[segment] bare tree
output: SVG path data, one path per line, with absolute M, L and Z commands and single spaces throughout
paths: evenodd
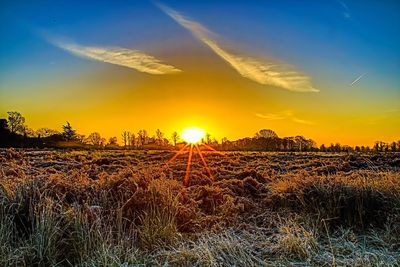
M 131 148 L 135 148 L 136 144 L 136 140 L 135 133 L 132 132 L 131 134 L 130 132 L 129 145 Z
M 54 135 L 59 134 L 59 132 L 55 130 L 47 128 L 41 128 L 36 131 L 36 135 L 39 137 L 48 137 Z
M 24 126 L 25 120 L 25 118 L 18 112 L 14 112 L 7 112 L 8 116 L 8 122 L 9 130 L 13 133 L 24 134 L 25 128 L 25 124 Z
M 146 130 L 139 130 L 138 135 L 138 145 L 144 145 L 148 143 L 148 138 L 149 140 L 148 134 Z
M 124 148 L 128 147 L 126 146 L 129 145 L 130 137 L 130 133 L 128 131 L 124 131 L 122 134 L 123 144 L 124 142 Z
M 295 139 L 295 145 L 297 146 L 297 150 L 302 151 L 307 151 L 316 146 L 316 144 L 313 140 L 309 139 L 304 138 L 306 137 L 301 136 L 297 136 L 293 139 Z
M 25 127 L 24 130 L 24 136 L 29 137 L 36 137 L 37 135 L 37 133 L 31 128 Z
M 148 144 L 149 140 L 149 136 L 146 130 L 142 130 L 143 132 L 143 142 L 144 144 Z
M 113 146 L 117 145 L 117 141 L 118 143 L 117 137 L 110 137 L 108 143 L 108 144 Z
M 164 135 L 159 128 L 158 130 L 157 128 L 156 133 L 156 141 L 158 145 L 163 145 L 163 137 Z
M 86 139 L 85 135 L 81 134 L 77 134 L 76 136 L 76 140 L 81 143 L 84 144 L 86 140 Z
M 206 142 L 207 144 L 211 144 L 211 136 L 208 132 L 206 135 Z
M 137 134 L 137 145 L 138 147 L 142 146 L 144 141 L 143 140 L 143 135 L 142 130 L 139 130 Z
M 177 143 L 177 142 L 179 139 L 179 135 L 175 130 L 172 134 L 172 137 L 171 135 L 174 145 L 175 147 Z
M 95 146 L 99 146 L 103 144 L 101 143 L 104 142 L 104 141 L 101 136 L 98 132 L 93 132 L 95 133 L 91 133 L 88 137 L 88 139 L 87 137 L 89 143 Z

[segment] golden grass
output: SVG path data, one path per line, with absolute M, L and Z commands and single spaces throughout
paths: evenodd
M 216 155 L 206 155 L 216 180 L 213 184 L 206 180 L 207 171 L 201 168 L 201 162 L 194 157 L 191 186 L 185 189 L 180 181 L 185 171 L 184 158 L 164 172 L 160 171 L 163 163 L 171 154 L 163 152 L 98 152 L 72 151 L 66 152 L 42 151 L 2 150 L 0 156 L 0 266 L 137 266 L 142 264 L 148 266 L 394 266 L 400 265 L 400 179 L 399 170 L 391 166 L 392 156 L 383 157 L 371 168 L 371 156 L 365 155 L 357 159 L 340 155 L 321 156 L 310 153 L 292 155 L 284 153 L 227 153 L 227 157 Z M 327 173 L 320 170 L 335 163 L 335 171 Z M 348 171 L 351 164 L 359 166 Z

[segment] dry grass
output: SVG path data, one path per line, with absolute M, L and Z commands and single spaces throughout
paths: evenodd
M 0 155 L 0 266 L 137 266 L 142 264 L 148 266 L 394 266 L 400 266 L 400 177 L 398 167 L 392 164 L 398 155 L 354 155 L 269 153 L 226 153 L 227 156 L 206 154 L 215 179 L 213 184 L 198 159 L 194 158 L 190 187 L 183 189 L 181 181 L 186 165 L 183 158 L 174 163 L 168 170 L 161 171 L 162 164 L 172 155 L 168 152 L 100 152 L 72 151 L 66 152 L 46 151 L 1 150 Z
M 271 183 L 272 198 L 275 204 L 278 208 L 285 207 L 314 216 L 319 220 L 327 220 L 330 226 L 343 226 L 352 227 L 358 229 L 363 229 L 373 226 L 383 225 L 392 215 L 400 213 L 400 181 L 398 173 L 390 172 L 372 172 L 362 172 L 345 175 L 311 176 L 304 173 L 300 173 L 296 175 L 290 175 L 281 180 Z

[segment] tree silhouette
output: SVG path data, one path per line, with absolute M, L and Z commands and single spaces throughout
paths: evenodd
M 159 128 L 158 130 L 157 128 L 156 133 L 156 140 L 158 145 L 163 145 L 163 137 L 164 135 Z
M 148 143 L 148 134 L 146 130 L 139 130 L 138 135 L 138 145 L 140 146 L 144 145 Z
M 37 135 L 36 131 L 35 131 L 31 128 L 25 127 L 24 130 L 24 136 L 27 137 L 37 137 Z
M 59 132 L 58 131 L 47 128 L 41 128 L 36 131 L 36 135 L 39 137 L 48 137 L 52 135 L 59 134 Z
M 75 139 L 79 142 L 81 143 L 85 143 L 86 138 L 85 135 L 81 134 L 76 134 L 76 135 Z
M 206 142 L 207 144 L 211 144 L 211 136 L 208 132 L 206 135 Z
M 174 131 L 171 136 L 173 141 L 174 146 L 176 146 L 177 142 L 179 139 L 179 134 L 175 131 Z
M 275 132 L 269 129 L 264 129 L 260 130 L 260 131 L 256 133 L 256 137 L 258 138 L 262 137 L 267 138 L 277 138 L 278 136 Z
M 9 132 L 8 124 L 6 119 L 0 119 L 0 132 Z
M 397 146 L 396 142 L 392 142 L 390 146 L 392 152 L 395 152 L 397 150 Z
M 118 141 L 117 142 L 117 137 L 110 137 L 108 143 L 109 145 L 113 145 L 113 146 L 117 145 Z
M 130 133 L 128 131 L 124 131 L 122 134 L 123 144 L 124 142 L 124 148 L 126 148 L 129 143 L 130 139 Z
M 130 147 L 135 148 L 136 144 L 136 137 L 134 132 L 132 132 L 131 134 L 130 132 L 129 145 Z
M 87 139 L 89 143 L 90 143 L 95 146 L 99 146 L 102 145 L 102 141 L 103 141 L 100 134 L 98 132 L 94 132 L 90 134 Z
M 13 133 L 24 134 L 25 130 L 25 124 L 24 126 L 25 120 L 25 118 L 18 112 L 13 111 L 11 112 L 7 112 L 8 116 L 8 122 L 9 130 Z
M 345 152 L 349 153 L 354 152 L 361 153 L 378 152 L 383 153 L 396 152 L 400 151 L 400 140 L 389 143 L 381 141 L 377 141 L 372 148 L 365 146 L 354 146 L 342 145 L 338 143 L 332 144 L 328 147 L 322 144 L 318 149 L 314 140 L 299 136 L 279 138 L 275 132 L 269 129 L 262 129 L 256 133 L 254 137 L 246 137 L 238 140 L 230 141 L 225 137 L 221 139 L 221 145 L 208 132 L 203 140 L 201 141 L 217 149 L 226 150 L 272 151 L 310 151 L 333 152 Z M 41 128 L 35 131 L 25 125 L 25 118 L 18 112 L 7 112 L 8 119 L 0 119 L 0 147 L 58 147 L 63 146 L 62 141 L 77 141 L 83 143 L 87 142 L 95 146 L 105 146 L 106 140 L 97 132 L 91 133 L 86 139 L 84 135 L 77 134 L 68 121 L 63 126 L 62 134 L 56 131 L 48 128 Z M 125 130 L 122 134 L 122 139 L 125 147 L 140 148 L 144 145 L 151 144 L 156 144 L 160 146 L 169 146 L 169 141 L 158 128 L 154 137 L 149 138 L 147 130 L 141 129 L 136 135 Z M 110 137 L 106 147 L 118 146 L 117 137 Z M 179 139 L 178 133 L 176 131 L 171 134 L 173 145 L 176 146 Z M 148 146 L 147 148 L 152 148 L 155 146 Z
M 76 139 L 76 129 L 75 131 L 67 120 L 66 125 L 63 125 L 63 132 L 62 134 L 64 138 L 68 141 L 72 141 Z

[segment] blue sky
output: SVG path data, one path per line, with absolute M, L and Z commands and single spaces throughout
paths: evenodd
M 400 4 L 396 1 L 233 1 L 167 1 L 165 3 L 200 21 L 225 38 L 244 46 L 277 58 L 301 65 L 304 70 L 317 73 L 323 64 L 325 72 L 320 75 L 328 76 L 326 72 L 331 71 L 336 80 L 346 82 L 365 72 L 369 74 L 364 78 L 373 77 L 383 81 L 390 87 L 399 87 L 399 83 L 400 57 L 400 20 L 398 14 Z M 53 67 L 37 63 L 39 58 L 54 64 L 58 61 L 68 63 L 69 56 L 47 43 L 42 34 L 47 33 L 90 44 L 146 47 L 147 43 L 155 43 L 181 36 L 191 38 L 182 28 L 178 27 L 150 1 L 64 1 L 7 1 L 1 5 L 0 13 L 1 17 L 0 70 L 1 80 L 7 80 L 4 74 L 13 69 L 25 69 L 24 66 L 32 64 L 35 70 L 50 71 Z

